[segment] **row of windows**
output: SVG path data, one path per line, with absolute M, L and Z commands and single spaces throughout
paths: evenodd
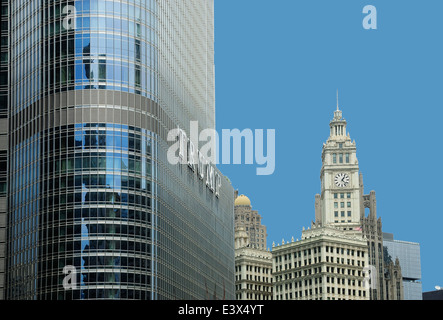
M 244 279 L 243 279 L 241 274 L 235 276 L 235 280 L 238 281 L 245 280 L 258 282 L 265 283 L 272 283 L 272 278 L 268 277 L 257 276 L 257 275 L 246 274 L 246 278 Z
M 148 68 L 156 65 L 157 61 L 156 51 L 155 47 L 147 41 L 124 35 L 110 33 L 106 34 L 92 33 L 78 33 L 74 35 L 66 35 L 45 41 L 44 47 L 45 53 L 45 62 L 50 65 L 55 62 L 61 63 L 66 62 L 73 63 L 74 57 L 85 62 L 97 59 L 111 58 L 117 60 L 124 60 L 128 62 L 136 62 L 141 66 Z
M 313 261 L 314 264 L 322 262 L 322 257 L 314 257 L 313 260 L 311 258 L 302 260 L 294 261 L 294 268 L 311 265 Z M 276 263 L 275 267 L 276 271 L 288 270 L 292 268 L 292 263 L 288 263 L 283 265 L 282 262 L 281 256 L 277 256 L 275 259 Z M 364 258 L 364 252 L 362 251 L 356 250 L 357 254 L 355 256 Z M 326 262 L 330 262 L 333 263 L 334 261 L 333 257 L 326 255 Z M 335 262 L 344 264 L 345 259 L 337 257 Z M 354 256 L 355 252 L 356 251 L 347 249 L 347 255 Z M 333 253 L 333 247 L 326 246 L 326 252 L 330 252 Z M 337 246 L 337 254 L 341 253 L 342 255 L 345 252 L 343 248 L 341 248 L 341 252 Z M 348 264 L 354 265 L 354 259 L 347 259 Z M 285 261 L 290 259 L 290 254 L 288 255 L 284 255 Z M 306 276 L 311 269 L 304 271 Z M 297 253 L 294 253 L 294 259 L 296 259 Z M 358 260 L 358 265 L 360 265 L 360 261 Z M 362 262 L 362 266 L 364 266 L 364 262 Z
M 75 149 L 76 150 L 88 150 L 102 148 L 142 153 L 141 154 L 149 157 L 153 152 L 153 142 L 152 138 L 141 134 L 107 129 L 109 130 L 77 130 L 74 132 L 65 132 L 63 131 L 49 134 L 45 139 L 46 142 L 43 150 L 45 154 L 55 155 L 53 153 L 60 152 L 66 154 L 65 150 Z M 86 154 L 84 156 L 96 156 L 99 154 Z M 16 158 L 16 167 L 18 164 L 19 158 Z M 102 152 L 100 155 L 105 156 Z M 79 157 L 78 153 L 75 157 Z
M 151 139 L 132 133 L 107 130 L 96 130 L 92 131 L 87 130 L 83 131 L 75 131 L 74 136 L 70 133 L 66 133 L 68 147 L 72 147 L 71 142 L 74 138 L 73 142 L 76 149 L 86 149 L 106 147 L 143 153 L 148 155 L 152 153 Z M 62 132 L 60 135 L 60 148 L 64 148 L 63 142 L 64 136 Z
M 91 174 L 62 176 L 58 178 L 50 179 L 43 183 L 44 189 L 47 193 L 53 190 L 61 194 L 72 193 L 73 189 L 83 189 L 82 191 L 86 191 L 85 189 L 107 189 L 108 192 L 115 191 L 119 192 L 123 190 L 132 190 L 151 193 L 152 188 L 151 181 L 144 179 L 146 178 L 135 177 L 131 175 L 117 174 Z
M 55 175 L 64 175 L 68 173 L 78 173 L 90 171 L 98 172 L 99 171 L 106 171 L 110 174 L 92 174 L 81 177 L 81 175 L 71 176 L 71 179 L 75 179 L 75 186 L 80 186 L 84 184 L 86 188 L 101 186 L 111 187 L 114 185 L 117 187 L 123 184 L 120 181 L 129 179 L 124 175 L 133 174 L 141 175 L 146 178 L 152 177 L 152 163 L 151 159 L 143 158 L 139 156 L 124 154 L 110 153 L 90 154 L 80 154 L 70 154 L 68 159 L 52 159 L 48 161 L 48 171 L 51 172 L 51 177 Z M 110 172 L 122 172 L 118 175 L 114 175 Z M 81 179 L 81 184 L 77 184 L 77 179 Z
M 138 222 L 150 224 L 152 213 L 144 208 L 144 210 L 128 209 L 124 207 L 114 206 L 101 207 L 91 206 L 90 208 L 86 207 L 75 209 L 60 209 L 53 211 L 47 211 L 41 222 L 42 226 L 60 223 L 77 222 L 87 220 L 98 220 L 121 221 L 125 223 L 130 222 Z
M 294 281 L 285 283 L 283 287 L 283 284 L 278 284 L 274 286 L 276 292 L 283 291 L 283 288 L 286 290 L 294 288 L 302 288 L 303 282 L 305 287 L 310 286 L 314 284 L 316 285 L 322 283 L 322 277 L 313 277 L 315 278 L 304 279 L 306 280 Z M 291 279 L 290 274 L 288 279 Z
M 49 179 L 43 183 L 43 189 L 47 192 L 58 191 L 65 201 L 60 200 L 60 203 L 69 203 L 76 202 L 78 203 L 92 201 L 109 201 L 113 203 L 117 201 L 127 202 L 128 194 L 127 190 L 132 190 L 139 191 L 150 194 L 152 189 L 151 181 L 147 180 L 145 176 L 150 176 L 150 171 L 146 170 L 138 170 L 136 165 L 133 173 L 143 173 L 143 177 L 121 174 L 84 174 L 64 176 L 59 178 Z M 27 175 L 14 181 L 19 190 L 11 195 L 11 203 L 18 206 L 26 202 L 26 189 L 20 189 L 26 185 L 28 189 L 32 190 L 32 194 L 36 195 L 37 190 L 36 185 L 27 183 L 31 175 Z M 87 191 L 84 189 L 98 189 L 96 188 L 107 189 L 102 195 L 96 196 L 97 190 L 91 190 Z M 79 189 L 82 188 L 82 192 L 77 191 L 74 195 L 73 189 Z M 134 196 L 133 193 L 128 196 Z
M 294 264 L 294 268 L 311 265 L 312 263 L 312 259 L 304 259 L 306 260 L 295 261 Z M 276 272 L 286 270 L 288 270 L 292 268 L 292 263 L 288 263 L 288 264 L 275 265 L 275 270 Z M 315 257 L 313 261 L 314 264 L 320 263 L 322 261 L 321 257 Z M 311 269 L 304 269 L 305 275 L 306 275 L 311 272 Z M 301 275 L 301 270 L 300 273 Z
M 77 279 L 76 283 L 81 287 L 89 285 L 106 285 L 113 286 L 117 287 L 121 285 L 150 285 L 151 276 L 146 274 L 141 274 L 133 272 L 96 272 L 93 270 L 95 272 L 83 273 L 77 273 Z M 56 289 L 62 287 L 60 283 L 60 276 L 48 276 L 40 279 L 39 278 L 40 284 L 48 288 Z
M 99 89 L 98 84 L 100 82 L 105 82 L 109 85 L 118 85 L 134 87 L 145 91 L 152 92 L 155 74 L 151 69 L 144 68 L 130 62 L 116 61 L 110 59 L 106 59 L 104 55 L 103 57 L 97 59 L 79 60 L 75 60 L 75 74 L 71 73 L 73 69 L 71 68 L 61 68 L 59 75 L 55 67 L 55 83 L 59 82 L 63 83 L 72 82 L 79 84 L 89 85 L 91 89 L 95 88 Z M 61 76 L 58 82 L 57 76 Z
M 255 300 L 259 301 L 266 300 L 273 300 L 270 298 L 272 298 L 270 294 L 253 293 L 247 292 L 245 293 L 240 293 L 236 294 L 236 299 L 239 300 Z
M 332 276 L 328 276 L 318 277 L 319 276 L 311 278 L 297 281 L 298 280 L 291 281 L 284 284 L 278 284 L 274 285 L 276 292 L 282 291 L 283 289 L 290 290 L 294 287 L 295 288 L 299 288 L 306 287 L 314 285 L 322 284 L 322 278 L 326 283 L 330 284 L 345 285 L 362 287 L 364 283 L 360 280 L 355 279 L 348 279 L 343 277 L 337 276 L 336 277 Z M 291 279 L 291 277 L 288 278 Z M 359 275 L 360 277 L 360 272 Z
M 303 266 L 310 266 L 312 262 L 311 258 L 303 261 L 295 261 L 292 267 L 292 263 L 277 265 L 275 267 L 275 271 L 278 272 L 278 271 L 291 270 L 293 266 L 295 268 L 299 268 Z M 345 264 L 355 266 L 353 265 L 364 267 L 365 264 L 364 261 L 356 260 L 352 259 L 336 258 L 335 263 L 341 264 Z M 310 275 L 313 270 L 314 273 L 321 272 L 321 267 L 311 269 L 306 269 L 298 271 L 298 277 L 302 277 L 302 271 L 304 276 Z M 334 258 L 326 255 L 325 262 L 329 263 L 334 263 Z M 316 264 L 321 262 L 321 257 L 315 257 L 313 262 Z M 354 270 L 348 270 L 349 274 L 354 274 Z M 327 272 L 329 272 L 329 267 L 326 268 Z M 286 272 L 285 277 L 289 276 Z M 338 272 L 340 271 L 340 268 L 337 268 Z M 297 276 L 297 272 L 295 272 L 294 275 Z M 360 271 L 357 272 L 360 274 Z
M 41 259 L 47 256 L 50 257 L 61 255 L 62 256 L 69 254 L 85 254 L 102 253 L 106 250 L 110 250 L 115 246 L 119 246 L 119 249 L 112 249 L 118 255 L 123 252 L 131 253 L 150 254 L 152 245 L 141 240 L 136 242 L 137 239 L 132 236 L 129 240 L 119 240 L 112 243 L 105 240 L 89 240 L 90 242 L 87 249 L 84 245 L 82 249 L 82 241 L 80 240 L 43 244 L 39 246 L 40 255 Z M 101 262 L 96 266 L 119 266 L 119 262 L 115 257 L 109 256 L 104 256 L 102 259 L 92 260 Z M 91 257 L 82 257 L 82 259 L 97 259 L 93 256 Z M 16 249 L 14 253 L 19 253 Z M 14 254 L 14 259 L 18 256 Z M 105 247 L 109 244 L 109 248 Z M 16 264 L 19 261 L 15 261 Z
M 346 154 L 341 153 L 339 154 L 338 155 L 338 163 L 344 163 L 343 158 L 345 155 L 345 163 L 350 163 L 350 153 L 346 153 Z M 336 164 L 337 162 L 337 154 L 335 153 L 333 153 L 333 163 Z
M 289 300 L 301 298 L 310 298 L 314 295 L 322 295 L 322 287 L 318 288 L 311 289 L 307 289 L 303 292 L 302 290 L 294 292 L 294 296 L 292 292 L 284 294 L 282 294 L 275 296 L 276 300 L 283 300 L 283 297 L 285 297 L 285 300 Z M 348 289 L 348 296 L 361 297 L 366 297 L 366 293 L 365 290 L 359 290 L 357 291 L 353 289 Z M 327 294 L 334 294 L 334 287 L 326 287 Z M 328 297 L 327 296 L 327 300 L 336 300 L 334 299 L 340 300 L 344 298 Z M 342 295 L 346 295 L 345 290 L 346 289 L 342 289 L 341 294 L 339 289 L 337 293 Z M 322 300 L 322 297 L 317 297 L 316 299 Z
M 117 19 L 123 18 L 136 21 L 139 23 L 152 27 L 156 26 L 156 19 L 154 14 L 147 9 L 153 9 L 154 1 L 152 0 L 140 2 L 136 5 L 129 4 L 118 1 L 113 2 L 111 1 L 85 0 L 85 1 L 75 1 L 75 11 L 66 6 L 70 3 L 63 3 L 47 6 L 44 11 L 44 17 L 49 24 L 45 30 L 45 35 L 50 35 L 68 30 L 74 29 L 88 28 L 96 26 L 92 21 L 85 20 L 87 16 L 96 14 L 113 16 Z M 130 27 L 128 23 L 124 27 L 118 28 L 118 30 L 127 31 Z M 108 27 L 114 27 L 113 24 Z
M 71 203 L 86 205 L 91 204 L 105 204 L 128 205 L 133 205 L 142 206 L 150 208 L 151 206 L 152 199 L 143 195 L 135 194 L 128 192 L 114 192 L 93 191 L 89 192 L 76 192 L 57 195 L 47 195 L 42 200 L 42 204 L 44 208 L 54 207 Z
M 266 285 L 261 285 L 253 284 L 245 283 L 247 284 L 242 284 L 236 285 L 237 290 L 245 290 L 243 289 L 254 291 L 260 291 L 264 293 L 268 293 L 272 292 L 272 286 Z M 244 286 L 246 287 L 243 287 Z
M 298 257 L 301 258 L 303 253 L 304 258 L 305 257 L 309 256 L 313 253 L 314 254 L 321 253 L 321 248 L 319 245 L 318 247 L 310 248 L 298 251 L 293 254 L 294 259 Z M 282 262 L 282 258 L 283 259 L 286 261 L 291 259 L 292 254 L 290 253 L 288 254 L 280 255 L 275 257 L 275 261 L 278 262 Z
M 340 198 L 343 199 L 345 198 L 345 193 L 334 193 L 334 199 L 338 199 L 339 194 L 340 196 Z M 346 193 L 346 196 L 349 200 L 351 197 L 351 193 Z
M 340 208 L 345 208 L 345 202 L 340 202 Z M 338 202 L 334 202 L 334 208 L 338 208 L 339 206 Z M 351 202 L 347 202 L 346 206 L 347 208 L 351 208 Z
M 74 75 L 74 65 L 63 67 L 58 67 L 54 68 L 54 72 L 50 72 L 49 77 L 50 81 L 47 85 L 46 89 L 50 95 L 57 91 L 57 84 L 67 86 L 60 91 L 72 90 L 93 89 L 103 89 L 133 93 L 140 94 L 144 96 L 151 97 L 157 85 L 156 75 L 151 71 L 144 69 L 143 73 L 137 66 L 130 64 L 125 65 L 118 64 L 106 63 L 104 59 L 104 62 L 98 62 L 90 64 L 80 64 L 76 65 L 76 72 Z
M 112 14 L 138 20 L 143 19 L 144 21 L 144 12 L 148 13 L 147 21 L 154 21 L 155 17 L 152 13 L 156 11 L 156 4 L 155 0 L 135 0 L 117 1 L 87 0 L 75 1 L 75 7 L 77 15 L 82 13 L 87 14 L 96 12 L 102 14 Z M 68 4 L 74 4 L 74 2 L 59 0 L 53 1 L 45 1 L 45 16 L 48 17 L 59 18 L 64 14 L 63 9 Z
M 317 274 L 322 272 L 331 273 L 352 275 L 354 276 L 356 275 L 360 277 L 363 273 L 358 269 L 356 274 L 356 270 L 337 267 L 337 268 L 328 266 L 322 271 L 322 267 L 316 267 L 292 272 L 288 272 L 284 274 L 276 275 L 275 277 L 276 281 L 280 281 L 287 280 L 294 278 L 299 278 L 309 276 L 312 274 Z M 284 266 L 286 270 L 291 270 L 291 264 Z M 348 265 L 354 265 L 354 259 L 351 263 L 348 258 Z M 359 267 L 360 265 L 360 261 L 357 261 Z M 364 266 L 364 262 L 362 262 L 362 267 Z M 297 267 L 296 263 L 294 267 Z M 282 269 L 284 268 L 279 268 Z
M 8 73 L 9 69 L 7 57 L 8 57 L 8 42 L 9 38 L 6 36 L 1 36 L 0 51 L 0 114 L 0 118 L 6 118 L 8 109 Z M 6 1 L 2 1 L 0 23 L 0 29 L 3 34 L 7 34 L 8 30 L 8 7 Z M 0 195 L 6 195 L 6 179 L 0 176 Z M 0 169 L 0 172 L 6 173 L 6 169 Z
M 352 259 L 348 259 L 340 258 L 336 257 L 338 258 L 335 258 L 335 263 L 340 264 L 345 264 L 354 266 L 355 265 L 360 266 L 360 263 L 363 268 L 365 264 L 364 261 L 356 260 Z M 334 257 L 332 257 L 326 256 L 326 262 L 329 262 L 334 263 Z M 355 260 L 358 263 L 354 264 Z M 352 274 L 354 271 L 355 270 L 352 270 Z M 360 274 L 360 271 L 359 272 Z
M 154 49 L 151 45 L 132 38 L 121 36 L 90 34 L 83 34 L 83 38 L 79 34 L 75 39 L 66 36 L 46 42 L 45 47 L 46 57 L 46 61 L 50 66 L 55 62 L 62 65 L 74 65 L 74 56 L 78 62 L 90 63 L 99 59 L 114 59 L 121 64 L 123 59 L 126 63 L 133 62 L 137 62 L 137 65 L 149 68 L 156 65 L 156 57 Z
M 45 238 L 49 240 L 66 239 L 81 237 L 85 239 L 89 237 L 98 237 L 102 236 L 117 237 L 134 237 L 147 240 L 151 239 L 151 229 L 147 226 L 138 226 L 130 224 L 107 223 L 107 224 L 89 221 L 89 223 L 81 225 L 65 225 L 49 227 L 44 230 Z M 89 241 L 100 241 L 91 239 L 87 240 L 82 240 L 82 247 L 87 245 L 90 250 L 96 250 L 102 247 L 99 242 L 93 242 L 89 243 Z M 106 247 L 118 250 L 120 249 L 120 241 L 114 240 L 107 240 L 103 243 Z
M 38 248 L 40 263 L 40 270 L 56 269 L 62 269 L 66 261 L 57 258 L 51 262 L 45 261 L 46 256 L 50 259 L 54 257 L 61 257 L 78 256 L 70 259 L 75 261 L 74 265 L 80 267 L 80 265 L 101 267 L 126 267 L 126 261 L 132 260 L 128 258 L 123 258 L 123 253 L 129 253 L 142 255 L 146 260 L 151 254 L 151 249 L 152 245 L 145 240 L 138 239 L 131 235 L 127 239 L 123 238 L 115 240 L 92 239 L 90 240 L 76 240 L 61 242 L 43 241 L 39 244 Z M 12 240 L 10 260 L 13 265 L 30 263 L 35 262 L 35 253 L 31 250 L 26 250 L 22 239 Z M 150 266 L 141 259 L 134 261 L 134 267 L 146 269 Z M 116 254 L 114 256 L 99 256 L 105 251 Z M 83 262 L 80 264 L 80 255 Z M 39 236 L 44 236 L 44 233 Z
M 338 211 L 334 211 L 334 217 L 337 217 L 335 218 L 339 217 L 339 213 Z M 345 211 L 341 211 L 340 215 L 341 217 L 345 217 Z M 351 217 L 352 212 L 351 211 L 347 211 L 347 217 Z
M 58 285 L 59 291 L 45 292 L 41 292 L 37 295 L 39 300 L 56 300 L 99 299 L 123 299 L 134 300 L 132 299 L 141 300 L 150 300 L 152 293 L 148 288 L 138 288 L 138 290 L 131 288 L 114 286 L 116 289 L 92 289 L 70 290 L 63 290 L 62 286 Z
M 72 84 L 76 83 L 79 88 L 115 89 L 147 95 L 156 91 L 156 77 L 151 67 L 157 65 L 156 50 L 151 43 L 157 43 L 157 33 L 150 27 L 155 18 L 143 8 L 132 12 L 128 17 L 133 18 L 137 17 L 136 21 L 119 18 L 120 8 L 127 10 L 128 6 L 119 2 L 107 2 L 111 7 L 118 6 L 118 11 L 110 11 L 110 16 L 82 16 L 83 6 L 75 14 L 75 19 L 70 19 L 59 12 L 66 4 L 52 6 L 47 9 L 45 31 L 46 38 L 44 46 L 45 51 L 44 58 L 49 71 L 45 85 L 45 90 L 52 92 L 57 89 L 57 85 L 61 85 L 63 89 L 73 90 Z M 62 61 L 67 58 L 76 56 L 84 58 L 76 61 Z M 112 58 L 125 58 L 127 62 L 110 60 Z M 51 35 L 62 33 L 57 39 L 51 40 Z M 59 20 L 48 23 L 49 19 L 55 16 Z M 68 29 L 74 29 L 76 33 L 66 29 L 66 22 L 70 22 Z M 118 35 L 114 32 L 122 32 L 130 35 Z M 106 10 L 99 10 L 100 15 L 106 14 Z M 104 34 L 105 30 L 112 31 L 113 34 Z M 83 29 L 89 33 L 80 33 Z M 123 12 L 122 16 L 126 16 L 127 12 Z M 89 5 L 88 9 L 84 13 L 89 13 Z M 99 3 L 104 5 L 104 0 Z
M 255 266 L 250 265 L 246 265 L 245 268 L 247 272 L 250 271 L 250 272 L 261 273 L 267 274 L 270 273 L 270 268 Z M 235 267 L 235 271 L 237 272 L 241 272 L 243 266 L 239 265 Z
M 260 226 L 261 218 L 259 217 L 254 217 L 254 216 L 250 218 L 249 215 L 236 214 L 235 216 L 235 220 L 238 220 L 236 219 L 240 218 L 240 220 L 244 221 L 244 220 L 249 222 L 251 219 L 251 223 L 257 223 L 257 226 Z
M 104 236 L 135 237 L 142 239 L 151 239 L 151 231 L 149 222 L 139 225 L 132 221 L 132 222 L 117 219 L 116 217 L 112 217 L 112 219 L 104 220 L 105 219 L 89 220 L 85 220 L 89 218 L 82 218 L 83 221 L 88 221 L 88 223 L 78 224 L 69 224 L 64 220 L 58 219 L 59 225 L 54 223 L 53 220 L 46 220 L 41 225 L 42 231 L 40 231 L 40 235 L 44 235 L 45 237 L 50 239 L 59 237 L 63 239 L 83 237 L 82 244 L 85 238 L 90 237 Z M 12 229 L 15 234 L 21 233 L 23 230 L 21 225 L 14 225 Z M 119 246 L 114 246 L 115 240 L 111 240 L 107 239 L 108 245 L 109 246 L 119 250 Z M 98 248 L 94 242 L 92 248 Z M 18 239 L 15 237 L 11 237 L 12 240 Z M 150 217 L 146 220 L 150 221 Z
M 7 162 L 7 151 L 5 150 L 0 150 L 0 196 L 5 196 L 7 193 Z
M 334 253 L 334 250 L 336 254 L 346 254 L 352 256 L 356 255 L 358 257 L 364 257 L 364 251 L 351 249 L 346 249 L 338 247 L 328 246 L 326 246 L 325 249 L 326 252 Z
M 128 74 L 123 66 L 121 70 L 117 65 L 117 73 L 113 73 L 113 77 L 106 76 L 106 80 L 101 81 L 97 77 L 92 75 L 97 73 L 91 73 L 91 79 L 85 80 L 77 79 L 74 86 L 74 66 L 67 66 L 65 69 L 62 65 L 62 68 L 56 67 L 54 72 L 50 72 L 49 77 L 52 81 L 46 85 L 46 94 L 53 94 L 59 92 L 74 90 L 104 89 L 114 91 L 118 91 L 139 94 L 150 99 L 156 99 L 153 93 L 157 91 L 158 82 L 157 77 L 150 71 L 142 72 L 136 71 L 140 69 L 129 68 Z M 17 103 L 20 103 L 19 91 L 17 91 L 16 100 L 17 98 Z M 116 77 L 123 80 L 112 80 Z M 96 68 L 92 65 L 92 69 Z
M 49 256 L 47 260 L 45 256 L 41 258 L 38 263 L 39 270 L 48 270 L 50 269 L 57 270 L 56 274 L 58 274 L 58 270 L 63 270 L 64 266 L 71 265 L 76 267 L 78 272 L 88 273 L 99 271 L 99 269 L 106 269 L 121 273 L 126 272 L 133 269 L 134 273 L 139 273 L 144 270 L 150 271 L 152 262 L 150 258 L 147 254 L 140 254 L 136 255 L 126 252 L 122 252 L 119 254 L 114 253 L 113 256 L 96 255 L 86 254 L 81 255 L 76 253 L 71 255 L 66 255 L 59 258 Z
M 82 129 L 85 130 L 99 131 L 102 130 L 111 130 L 120 131 L 124 132 L 129 131 L 129 133 L 133 133 L 144 136 L 148 135 L 154 135 L 151 131 L 138 127 L 125 125 L 126 124 L 111 123 L 79 123 L 49 128 L 44 132 L 51 135 L 54 134 L 66 132 L 72 132 L 74 128 L 77 131 Z
M 45 24 L 45 37 L 57 36 L 65 33 L 70 30 L 80 31 L 84 30 L 85 31 L 112 31 L 116 33 L 128 33 L 131 35 L 143 38 L 155 39 L 154 29 L 149 24 L 151 23 L 138 20 L 129 20 L 125 17 L 111 16 L 104 17 L 105 13 L 97 13 L 101 15 L 88 15 L 86 16 L 76 15 L 76 18 L 67 16 L 61 17 L 56 20 L 49 19 Z

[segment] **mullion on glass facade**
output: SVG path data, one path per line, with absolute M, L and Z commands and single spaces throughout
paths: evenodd
M 9 140 L 12 144 L 9 150 L 10 178 L 8 216 L 7 299 L 208 299 L 207 288 L 211 288 L 217 297 L 234 298 L 233 190 L 226 178 L 217 198 L 187 166 L 173 166 L 167 160 L 167 132 L 178 127 L 189 130 L 190 120 L 199 120 L 199 129 L 215 128 L 213 57 L 213 2 L 208 0 L 177 1 L 163 0 L 139 0 L 117 1 L 93 0 L 60 1 L 10 0 L 9 65 L 11 82 L 8 86 L 11 99 Z M 77 287 L 72 290 L 63 287 L 64 267 L 75 267 Z M 0 148 L 0 170 L 4 166 Z
M 5 299 L 6 275 L 5 271 L 6 269 L 7 234 L 7 202 L 8 180 L 8 130 L 8 101 L 9 79 L 9 66 L 8 62 L 9 56 L 9 27 L 8 23 L 9 17 L 9 10 L 8 1 L 2 0 L 0 2 L 0 90 L 0 300 Z

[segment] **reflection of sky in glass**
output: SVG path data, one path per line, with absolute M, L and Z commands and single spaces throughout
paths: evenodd
M 85 266 L 85 257 L 88 253 L 86 252 L 89 248 L 89 234 L 87 225 L 85 224 L 85 220 L 86 219 L 82 218 L 82 222 L 81 233 L 82 231 L 81 250 L 82 255 L 81 264 L 81 269 L 82 271 L 86 269 Z M 80 278 L 81 286 L 85 286 L 85 282 L 84 281 L 86 277 L 86 275 L 81 273 Z
M 154 46 L 156 34 L 151 30 L 156 18 L 148 11 L 141 10 L 131 4 L 121 4 L 120 2 L 102 1 L 96 5 L 91 3 L 91 7 L 76 3 L 77 13 L 75 44 L 75 83 L 82 83 L 85 88 L 91 88 L 116 89 L 116 85 L 124 91 L 139 93 L 145 95 L 152 92 L 151 84 L 153 77 L 152 71 L 157 63 L 152 59 L 156 56 Z M 112 30 L 112 34 L 98 33 Z M 106 82 L 106 84 L 97 84 L 97 82 Z M 78 90 L 84 87 L 77 86 Z M 91 82 L 89 85 L 84 82 Z
M 383 240 L 383 245 L 387 247 L 388 251 L 391 256 L 393 261 L 397 258 L 399 259 L 402 271 L 402 275 L 404 278 L 421 279 L 420 247 L 418 243 L 414 243 L 394 240 L 394 241 Z
M 17 191 L 16 200 L 23 206 L 14 212 L 19 220 L 26 211 L 26 194 L 31 193 L 44 199 L 39 208 L 43 214 L 34 217 L 40 219 L 37 253 L 39 291 L 38 298 L 93 298 L 120 297 L 120 291 L 114 288 L 96 289 L 95 284 L 100 282 L 119 283 L 123 277 L 131 290 L 121 286 L 122 298 L 134 298 L 150 289 L 140 284 L 151 285 L 151 248 L 155 248 L 151 241 L 151 220 L 152 211 L 150 190 L 153 183 L 151 159 L 158 158 L 147 150 L 148 139 L 135 132 L 135 139 L 117 130 L 91 130 L 80 126 L 75 129 L 51 114 L 48 121 L 39 121 L 35 129 L 45 135 L 38 143 L 46 152 L 36 158 L 40 161 L 29 179 L 24 168 L 12 182 L 24 187 Z M 24 32 L 15 34 L 19 40 L 11 47 L 24 58 L 13 58 L 18 71 L 31 67 L 27 61 L 38 61 L 38 72 L 26 81 L 15 83 L 26 90 L 12 89 L 13 106 L 18 108 L 41 97 L 75 89 L 98 88 L 138 92 L 145 96 L 155 95 L 157 42 L 157 33 L 150 29 L 154 24 L 156 12 L 151 12 L 145 6 L 157 5 L 157 1 L 135 1 L 131 4 L 119 1 L 73 1 L 77 10 L 77 30 L 64 31 L 60 23 L 63 17 L 59 14 L 64 3 L 49 1 L 39 3 L 31 0 L 33 7 L 43 5 L 37 20 L 42 22 L 41 26 L 30 28 L 26 18 L 21 25 L 14 26 Z M 64 265 L 74 265 L 81 271 L 79 281 L 82 286 L 93 285 L 83 292 L 65 292 L 57 286 L 56 273 Z M 68 99 L 76 117 L 88 112 L 89 105 L 81 105 L 86 99 Z M 29 12 L 24 1 L 20 0 L 15 11 L 11 13 L 15 21 L 21 23 L 21 12 Z M 139 270 L 120 275 L 110 268 L 126 264 Z M 26 127 L 17 127 L 15 143 L 29 136 Z M 35 39 L 39 50 L 27 49 L 28 39 Z M 182 52 L 164 52 L 173 59 L 182 57 Z M 118 225 L 126 224 L 125 233 L 120 239 Z M 21 160 L 32 171 L 32 159 Z M 32 181 L 36 181 L 43 186 L 32 191 Z M 42 79 L 34 88 L 28 81 L 33 79 Z M 183 213 L 178 202 L 171 212 Z M 107 247 L 115 256 L 102 256 Z M 171 253 L 167 261 L 180 263 Z M 167 185 L 171 195 L 180 193 Z M 205 207 L 199 218 L 211 211 Z M 209 260 L 219 256 L 217 251 L 213 256 L 207 253 Z M 31 96 L 28 92 L 38 92 L 40 97 Z M 17 242 L 26 241 L 27 232 Z M 32 226 L 23 223 L 21 231 Z M 26 266 L 17 265 L 20 274 Z M 149 235 L 141 233 L 140 229 L 149 230 Z M 69 141 L 69 147 L 61 147 L 62 143 Z M 149 105 L 149 110 L 156 110 L 158 106 Z M 198 197 L 198 191 L 186 198 Z M 196 208 L 186 208 L 191 215 Z M 190 229 L 179 230 L 191 234 Z M 197 235 L 188 240 L 199 240 Z M 191 43 L 189 51 L 195 50 Z M 199 89 L 205 87 L 202 81 Z M 162 238 L 156 243 L 164 243 Z M 184 275 L 177 274 L 179 280 Z M 196 105 L 205 105 L 196 101 Z
M 39 135 L 35 135 L 17 145 L 12 154 L 12 177 L 10 202 L 11 208 L 11 216 L 10 221 L 12 238 L 14 239 L 12 246 L 12 254 L 14 258 L 22 263 L 30 257 L 34 257 L 35 243 L 37 238 L 35 226 L 38 218 L 33 216 L 39 208 L 38 196 L 39 184 L 34 182 L 40 180 L 38 160 L 40 156 L 39 142 Z M 27 226 L 32 227 L 31 232 L 22 239 L 22 230 L 26 230 Z
M 56 66 L 54 79 L 50 77 L 45 89 L 51 91 L 59 85 L 67 86 L 68 90 L 93 89 L 107 89 L 135 93 L 149 97 L 153 96 L 156 77 L 154 71 L 157 67 L 156 56 L 157 33 L 153 29 L 156 24 L 156 17 L 149 6 L 157 4 L 149 2 L 129 3 L 122 3 L 118 1 L 102 1 L 89 5 L 76 1 L 76 23 L 73 29 L 68 31 L 60 27 L 61 19 L 56 19 L 55 23 L 48 23 L 44 33 L 49 37 L 68 34 L 69 36 L 60 40 L 56 38 L 44 44 L 46 60 L 52 65 Z M 53 46 L 60 46 L 61 50 L 54 50 Z M 59 64 L 60 58 L 68 59 Z

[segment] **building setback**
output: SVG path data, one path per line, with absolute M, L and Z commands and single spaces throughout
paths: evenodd
M 6 271 L 6 299 L 204 299 L 215 297 L 234 298 L 234 255 L 233 188 L 215 167 L 215 173 L 222 178 L 216 194 L 188 165 L 174 165 L 168 162 L 167 152 L 173 142 L 167 140 L 168 132 L 178 127 L 190 135 L 190 121 L 198 121 L 198 130 L 215 128 L 214 49 L 214 3 L 210 0 L 55 1 L 18 0 L 9 2 L 9 87 L 9 127 L 0 125 L 0 144 L 9 139 L 9 173 L 7 222 L 0 194 L 0 256 L 3 251 L 5 224 L 8 232 L 5 269 L 1 267 L 4 260 L 0 257 L 0 291 L 4 271 Z M 74 273 L 72 287 L 63 286 L 63 280 Z M 6 127 L 9 135 L 7 140 L 2 134 Z M 4 146 L 0 145 L 0 158 L 4 153 Z M 215 293 L 208 298 L 208 288 Z

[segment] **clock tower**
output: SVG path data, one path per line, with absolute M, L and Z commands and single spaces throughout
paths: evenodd
M 355 230 L 359 228 L 361 224 L 360 206 L 361 198 L 361 191 L 359 181 L 359 167 L 356 155 L 356 142 L 351 140 L 350 136 L 346 129 L 347 123 L 343 117 L 337 101 L 337 109 L 334 113 L 334 116 L 330 123 L 330 135 L 327 140 L 323 145 L 322 156 L 322 166 L 320 175 L 321 183 L 321 194 L 316 196 L 316 224 L 325 226 L 332 225 L 344 230 Z

